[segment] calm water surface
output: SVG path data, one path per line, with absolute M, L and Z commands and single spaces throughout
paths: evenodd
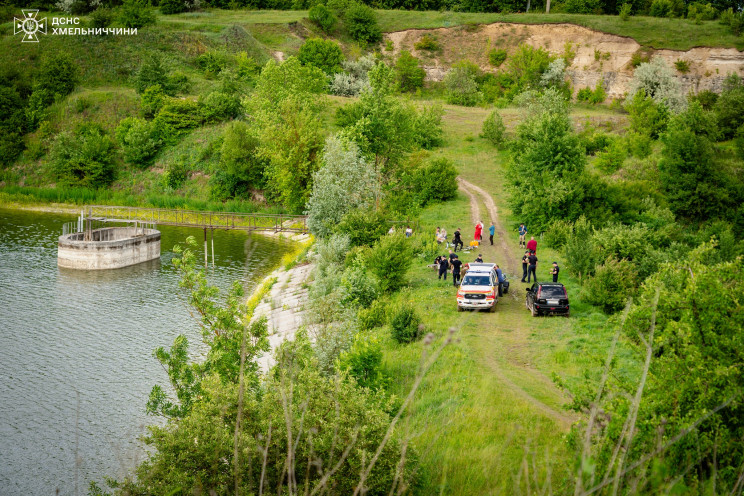
M 195 354 L 203 353 L 197 325 L 189 314 L 171 262 L 173 245 L 194 234 L 203 247 L 203 232 L 197 229 L 162 227 L 161 260 L 110 271 L 73 271 L 56 267 L 57 241 L 63 223 L 75 219 L 73 215 L 47 214 L 0 209 L 0 496 L 54 495 L 58 489 L 61 495 L 86 494 L 90 480 L 102 481 L 103 476 L 121 477 L 146 455 L 137 438 L 146 432 L 145 426 L 159 421 L 145 414 L 145 404 L 153 384 L 167 385 L 167 375 L 151 353 L 157 346 L 169 346 L 178 334 L 186 334 Z M 243 282 L 248 292 L 276 266 L 289 247 L 288 242 L 239 232 L 216 231 L 215 236 L 216 268 L 209 270 L 209 281 L 226 290 L 235 279 Z

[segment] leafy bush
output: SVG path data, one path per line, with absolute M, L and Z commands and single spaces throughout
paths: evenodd
M 408 303 L 404 303 L 395 310 L 391 318 L 391 336 L 399 343 L 404 344 L 414 342 L 419 336 L 419 327 L 421 320 L 412 304 Z
M 693 2 L 688 5 L 687 10 L 687 17 L 691 19 L 700 20 L 715 20 L 718 16 L 718 12 L 716 8 L 711 5 L 711 3 Z
M 728 9 L 722 12 L 720 16 L 720 23 L 728 27 L 731 32 L 737 36 L 741 34 L 742 30 L 744 30 L 744 13 L 740 9 L 734 12 L 732 8 L 728 8 Z
M 155 117 L 155 121 L 158 125 L 172 129 L 174 133 L 179 134 L 186 132 L 197 127 L 202 124 L 203 120 L 200 107 L 197 102 L 185 99 L 172 99 L 165 103 Z
M 690 69 L 689 65 L 689 61 L 681 59 L 678 59 L 678 60 L 674 62 L 675 67 L 680 73 L 684 74 L 688 73 Z
M 606 151 L 599 152 L 595 161 L 595 165 L 602 171 L 606 173 L 614 173 L 621 167 L 623 162 L 627 156 L 627 149 L 623 140 L 615 139 L 611 144 Z
M 704 110 L 713 110 L 717 102 L 719 95 L 711 90 L 703 90 L 694 95 L 690 96 L 690 101 L 697 101 L 701 105 Z
M 216 51 L 208 51 L 197 56 L 195 61 L 197 65 L 203 72 L 205 76 L 209 79 L 215 78 L 228 64 L 228 58 L 225 53 Z
M 184 12 L 188 9 L 184 1 L 185 0 L 159 0 L 159 6 L 161 13 L 165 15 L 176 14 Z
M 415 118 L 414 124 L 415 142 L 422 148 L 428 150 L 441 146 L 444 142 L 444 134 L 442 126 L 442 118 L 444 111 L 441 105 L 435 104 L 425 107 L 420 110 Z
M 171 85 L 165 69 L 163 66 L 162 61 L 159 56 L 149 56 L 140 67 L 135 76 L 134 85 L 137 92 L 141 94 L 147 89 L 153 86 L 160 86 L 165 93 L 169 95 L 175 94 L 174 88 Z
M 252 188 L 258 188 L 262 186 L 265 167 L 265 161 L 258 156 L 258 150 L 259 143 L 257 138 L 251 134 L 247 124 L 239 121 L 229 123 L 225 130 L 221 147 L 219 167 L 210 180 L 211 192 L 212 197 L 221 200 L 238 197 L 248 196 Z
M 415 185 L 415 191 L 417 191 L 422 206 L 438 202 L 450 200 L 456 197 L 456 189 L 452 186 L 456 184 L 457 174 L 457 170 L 452 162 L 445 158 L 440 158 L 432 161 L 420 169 L 414 181 Z
M 313 190 L 307 205 L 308 226 L 312 233 L 321 238 L 330 236 L 334 229 L 348 212 L 357 209 L 366 209 L 373 204 L 378 186 L 373 164 L 363 156 L 356 143 L 343 138 L 329 137 L 326 141 L 323 154 L 322 165 L 313 175 Z
M 376 15 L 373 9 L 369 6 L 357 3 L 353 3 L 345 12 L 345 23 L 350 36 L 356 41 L 366 43 L 378 43 L 382 38 L 382 32 L 377 22 Z
M 162 141 L 158 138 L 154 132 L 152 123 L 141 119 L 133 118 L 126 118 L 120 122 L 115 133 L 117 140 L 122 148 L 124 153 L 124 157 L 127 162 L 142 167 L 147 166 L 156 155 L 162 145 Z
M 474 63 L 463 60 L 453 65 L 444 77 L 444 84 L 446 88 L 446 98 L 448 103 L 466 106 L 474 106 L 482 99 L 482 94 L 478 91 L 478 87 L 476 81 L 476 77 L 480 72 L 478 67 Z
M 582 297 L 586 302 L 599 307 L 606 313 L 612 313 L 621 309 L 625 306 L 628 298 L 635 292 L 637 284 L 637 274 L 633 264 L 626 260 L 617 260 L 609 257 L 604 263 L 596 267 L 594 276 L 589 278 L 585 283 L 582 293 Z
M 645 91 L 639 91 L 629 98 L 624 102 L 624 107 L 629 114 L 630 124 L 631 130 L 648 137 L 653 138 L 657 138 L 663 133 L 666 128 L 669 117 L 669 113 L 666 106 L 659 104 L 645 94 Z
M 516 82 L 516 87 L 520 90 L 534 88 L 538 88 L 542 75 L 548 68 L 553 59 L 549 52 L 541 48 L 535 48 L 526 44 L 521 44 L 517 52 L 510 56 L 508 60 L 508 70 Z
M 635 71 L 629 86 L 628 100 L 632 99 L 638 92 L 643 91 L 645 95 L 653 99 L 657 104 L 665 106 L 670 112 L 677 113 L 683 111 L 686 107 L 687 103 L 681 89 L 680 83 L 671 69 L 661 57 L 655 57 L 650 62 L 641 64 Z
M 573 224 L 571 232 L 567 236 L 564 248 L 564 254 L 568 269 L 578 276 L 579 280 L 592 274 L 599 259 L 599 254 L 596 246 L 593 241 L 593 235 L 594 231 L 591 223 L 583 215 Z
M 96 188 L 105 187 L 111 184 L 116 178 L 116 169 L 114 161 L 114 144 L 99 125 L 85 124 L 78 127 L 74 132 L 64 131 L 57 136 L 51 148 L 50 155 L 50 161 L 53 172 L 61 184 Z
M 166 96 L 160 84 L 156 84 L 145 89 L 141 96 L 140 102 L 140 106 L 143 116 L 147 118 L 152 118 L 159 112 L 166 100 Z
M 559 88 L 564 87 L 566 83 L 565 78 L 565 70 L 566 64 L 564 58 L 558 58 L 550 62 L 547 69 L 542 74 L 540 80 L 540 86 L 544 88 Z
M 426 74 L 423 68 L 420 67 L 420 61 L 409 52 L 404 50 L 399 56 L 395 64 L 396 74 L 401 91 L 412 91 L 423 86 L 424 78 Z
M 369 307 L 360 309 L 357 314 L 360 328 L 362 330 L 369 330 L 378 327 L 384 326 L 387 322 L 387 312 L 388 302 L 378 299 L 373 301 Z
M 744 124 L 738 128 L 734 142 L 735 148 L 739 157 L 744 161 Z
M 422 36 L 418 41 L 414 43 L 414 49 L 421 51 L 426 51 L 435 52 L 440 50 L 441 48 L 436 36 L 427 33 Z
M 581 88 L 577 93 L 576 97 L 578 102 L 589 102 L 592 97 L 592 90 L 589 88 Z
M 633 53 L 631 57 L 630 63 L 631 67 L 636 68 L 640 66 L 641 64 L 650 62 L 651 57 L 649 52 L 642 50 L 644 49 L 640 49 Z
M 606 93 L 604 87 L 603 81 L 601 79 L 597 84 L 594 90 L 591 94 L 589 99 L 589 103 L 596 104 L 600 104 L 604 102 L 606 98 Z
M 199 103 L 199 107 L 203 121 L 207 123 L 211 123 L 238 118 L 242 113 L 242 107 L 239 94 L 230 94 L 220 91 L 213 91 L 205 97 L 200 97 Z
M 55 54 L 44 57 L 41 63 L 41 67 L 34 77 L 33 93 L 42 95 L 41 102 L 45 106 L 70 94 L 74 89 L 78 79 L 78 71 L 77 66 L 69 56 L 63 53 L 55 53 Z
M 181 157 L 180 159 L 168 163 L 163 173 L 162 180 L 165 187 L 174 190 L 179 189 L 188 178 L 190 173 L 190 168 L 185 157 Z
M 99 7 L 90 14 L 90 27 L 95 28 L 105 28 L 110 26 L 113 21 L 115 17 L 114 11 L 110 9 L 103 7 Z
M 631 131 L 626 134 L 625 139 L 627 150 L 635 157 L 643 159 L 647 157 L 651 154 L 652 139 L 647 135 L 638 133 L 634 131 Z
M 412 261 L 410 244 L 407 239 L 401 234 L 389 234 L 379 239 L 373 246 L 368 259 L 368 266 L 370 271 L 375 275 L 379 282 L 379 287 L 382 292 L 392 292 L 397 290 L 406 283 L 406 275 L 410 266 Z
M 389 227 L 384 212 L 373 209 L 357 209 L 351 211 L 345 215 L 336 227 L 335 232 L 341 234 L 347 235 L 353 246 L 371 246 L 387 232 Z
M 357 335 L 350 349 L 344 352 L 339 356 L 338 367 L 340 370 L 344 371 L 354 378 L 359 386 L 374 389 L 380 389 L 384 384 L 384 378 L 382 372 L 382 360 L 383 356 L 382 347 L 378 340 L 372 337 L 368 336 Z
M 564 12 L 575 14 L 595 14 L 601 11 L 601 4 L 599 0 L 564 0 L 564 1 L 561 7 Z
M 318 4 L 311 7 L 308 14 L 310 21 L 314 23 L 322 29 L 325 33 L 329 33 L 333 28 L 337 22 L 337 17 L 324 5 Z
M 499 146 L 504 142 L 505 136 L 506 128 L 500 115 L 497 111 L 492 111 L 485 120 L 482 126 L 482 131 L 480 136 L 488 141 L 495 146 Z
M 507 53 L 505 49 L 491 49 L 488 54 L 489 62 L 493 67 L 499 67 L 503 64 L 507 57 Z
M 671 0 L 654 0 L 651 4 L 650 11 L 650 15 L 656 17 L 667 17 L 673 10 L 673 5 Z
M 563 220 L 556 220 L 544 234 L 544 242 L 550 247 L 556 249 L 561 249 L 567 244 L 568 240 L 572 233 L 573 226 L 570 222 Z
M 298 58 L 303 65 L 312 65 L 322 70 L 325 74 L 332 75 L 341 71 L 341 64 L 344 59 L 344 57 L 339 44 L 332 40 L 326 40 L 318 38 L 311 38 L 306 40 L 300 48 Z
M 124 0 L 120 8 L 119 21 L 125 28 L 141 28 L 148 25 L 152 25 L 156 23 L 156 17 L 149 4 L 144 0 Z
M 344 293 L 342 304 L 367 308 L 376 298 L 378 294 L 376 285 L 374 281 L 362 267 L 350 267 L 344 271 L 341 277 L 341 287 Z
M 744 84 L 738 75 L 732 74 L 725 79 L 724 88 L 717 101 L 714 108 L 720 130 L 724 137 L 728 139 L 732 138 L 742 124 L 744 124 Z
M 331 93 L 335 95 L 346 96 L 356 96 L 360 94 L 362 90 L 369 87 L 368 72 L 375 64 L 375 58 L 371 55 L 366 55 L 354 61 L 350 60 L 341 63 L 345 73 L 339 73 L 335 74 L 330 86 Z
M 630 2 L 626 2 L 621 5 L 621 6 L 619 10 L 619 14 L 620 18 L 624 21 L 628 21 L 631 14 L 632 9 L 632 5 Z

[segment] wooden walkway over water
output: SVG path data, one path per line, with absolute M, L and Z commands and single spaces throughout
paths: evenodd
M 202 228 L 212 230 L 216 229 L 271 232 L 283 232 L 303 234 L 308 232 L 306 216 L 279 214 L 215 212 L 173 209 L 164 209 L 140 207 L 110 206 L 103 206 L 93 205 L 85 207 L 84 212 L 86 220 L 101 222 L 121 222 Z

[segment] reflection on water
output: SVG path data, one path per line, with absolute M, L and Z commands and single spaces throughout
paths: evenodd
M 151 353 L 157 346 L 169 346 L 179 333 L 188 336 L 195 354 L 202 353 L 197 324 L 190 318 L 172 263 L 172 246 L 193 234 L 199 241 L 202 230 L 162 227 L 161 259 L 117 270 L 103 271 L 76 271 L 56 267 L 56 245 L 62 224 L 75 216 L 0 210 L 0 439 L 0 495 L 20 495 L 73 494 L 85 494 L 90 480 L 101 480 L 104 475 L 121 477 L 145 456 L 137 437 L 144 433 L 146 425 L 158 422 L 143 412 L 152 385 L 167 383 L 167 376 Z M 226 290 L 234 280 L 241 280 L 248 291 L 272 270 L 289 247 L 285 241 L 237 232 L 215 231 L 215 268 L 209 270 L 209 281 Z

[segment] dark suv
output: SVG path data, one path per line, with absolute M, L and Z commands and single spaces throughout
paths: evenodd
M 541 314 L 562 314 L 568 317 L 570 315 L 569 302 L 566 289 L 562 283 L 534 283 L 531 288 L 527 288 L 526 302 L 526 306 L 531 311 L 533 316 L 537 316 Z

